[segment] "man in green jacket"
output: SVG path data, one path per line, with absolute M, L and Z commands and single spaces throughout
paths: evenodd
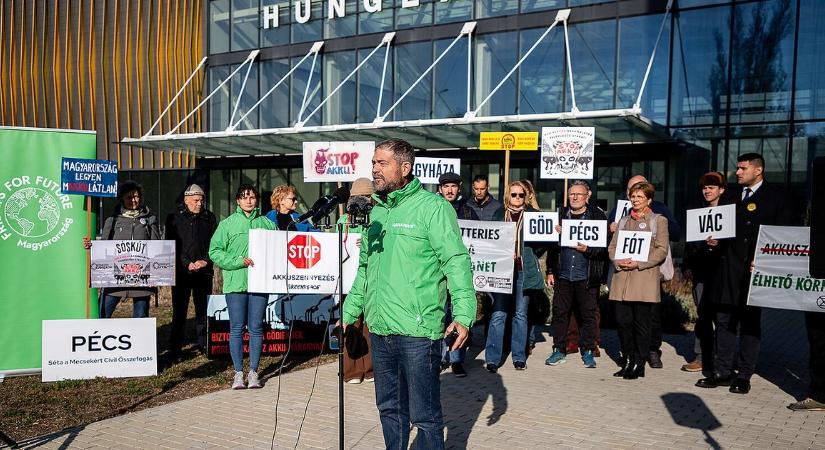
M 418 429 L 417 446 L 423 449 L 444 449 L 444 439 L 439 380 L 442 337 L 454 335 L 453 351 L 461 347 L 475 318 L 476 305 L 469 254 L 462 241 L 454 209 L 446 200 L 423 189 L 419 180 L 411 176 L 415 152 L 408 142 L 394 139 L 378 143 L 372 162 L 372 172 L 376 193 L 372 195 L 376 203 L 371 213 L 371 223 L 364 232 L 357 277 L 344 304 L 343 324 L 351 324 L 363 313 L 370 329 L 376 397 L 386 448 L 391 449 L 407 449 L 410 423 Z M 444 312 L 448 284 L 453 304 L 453 320 L 444 331 Z

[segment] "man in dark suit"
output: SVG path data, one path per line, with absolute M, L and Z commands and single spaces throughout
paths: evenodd
M 723 247 L 720 268 L 715 275 L 716 279 L 707 299 L 716 304 L 717 353 L 714 362 L 714 373 L 697 381 L 696 386 L 707 388 L 730 385 L 730 393 L 748 394 L 750 387 L 750 379 L 755 370 L 758 359 L 761 334 L 761 308 L 747 305 L 748 285 L 760 225 L 788 225 L 790 221 L 789 202 L 782 189 L 764 180 L 764 160 L 760 154 L 748 153 L 738 156 L 736 174 L 739 185 L 743 187 L 734 199 L 737 205 L 736 222 L 736 237 L 720 241 Z M 737 347 L 737 329 L 739 329 L 738 373 L 733 371 L 733 362 Z

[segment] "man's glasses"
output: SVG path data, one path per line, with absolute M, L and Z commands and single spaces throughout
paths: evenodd
M 526 194 L 524 193 L 512 193 L 510 194 L 511 198 L 525 198 L 526 196 Z
M 569 193 L 568 196 L 571 197 L 584 197 L 588 194 L 584 193 Z

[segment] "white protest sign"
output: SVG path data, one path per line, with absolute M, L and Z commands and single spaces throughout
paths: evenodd
M 91 252 L 91 287 L 124 287 L 174 286 L 175 282 L 175 242 L 170 240 L 95 240 L 92 245 Z
M 460 159 L 456 158 L 438 158 L 416 157 L 413 168 L 413 175 L 419 179 L 422 184 L 438 184 L 438 179 L 443 173 L 452 172 L 460 175 Z
M 825 279 L 818 279 L 809 277 L 810 227 L 786 227 L 761 225 L 756 247 L 754 261 L 755 265 L 751 275 L 747 305 L 775 308 L 825 313 Z
M 119 378 L 157 375 L 156 318 L 133 318 L 127 319 L 84 320 L 42 320 L 42 381 L 56 381 L 70 379 L 90 379 L 98 377 Z
M 624 217 L 629 215 L 632 209 L 631 202 L 627 200 L 622 200 L 617 200 L 616 211 L 614 222 L 618 223 L 619 220 Z
M 375 143 L 370 141 L 341 141 L 337 142 L 303 142 L 303 170 L 305 182 L 350 182 L 362 177 L 371 178 L 371 160 L 374 153 Z
M 556 226 L 559 222 L 558 212 L 524 212 L 523 225 L 523 237 L 525 242 L 559 242 L 559 234 L 556 230 Z
M 515 222 L 497 222 L 462 220 L 458 221 L 464 243 L 467 247 L 472 261 L 473 271 L 473 283 L 476 291 L 487 292 L 511 293 L 513 288 L 513 273 L 514 267 L 513 258 L 515 242 Z
M 338 237 L 336 233 L 315 233 L 276 231 L 254 229 L 249 231 L 249 257 L 255 264 L 248 269 L 248 288 L 250 292 L 271 293 L 320 294 L 338 294 Z M 359 260 L 360 233 L 349 233 L 344 244 L 344 294 L 348 293 L 354 280 Z
M 617 243 L 615 255 L 615 260 L 630 259 L 639 262 L 647 262 L 652 238 L 652 233 L 648 231 L 635 231 L 619 230 L 617 238 Z
M 607 220 L 584 220 L 566 219 L 561 222 L 562 228 L 562 234 L 560 240 L 560 245 L 566 247 L 575 247 L 580 243 L 590 247 L 607 247 Z
M 735 237 L 736 231 L 736 205 L 732 204 L 715 207 L 686 210 L 686 242 L 706 240 L 709 236 L 715 239 L 731 238 Z
M 568 178 L 593 179 L 595 127 L 542 127 L 540 174 L 541 179 L 564 179 Z

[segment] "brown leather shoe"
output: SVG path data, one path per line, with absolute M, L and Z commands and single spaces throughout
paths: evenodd
M 695 360 L 691 362 L 682 366 L 681 369 L 682 371 L 691 372 L 698 372 L 702 371 L 703 367 L 702 362 L 699 360 Z

